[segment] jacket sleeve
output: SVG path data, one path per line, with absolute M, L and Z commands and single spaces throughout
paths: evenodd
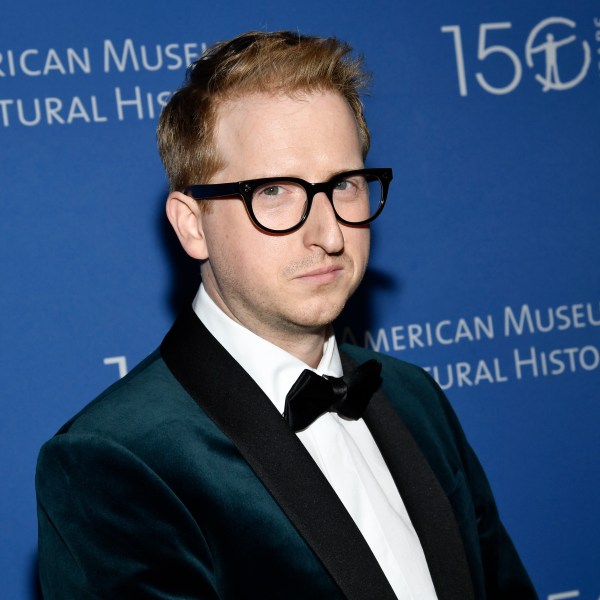
M 40 581 L 45 600 L 111 599 L 120 598 L 153 599 L 209 599 L 218 598 L 209 548 L 201 531 L 183 503 L 156 473 L 127 449 L 112 441 L 95 435 L 75 433 L 64 433 L 50 440 L 41 450 L 37 466 L 36 485 L 38 504 Z
M 434 472 L 452 507 L 462 538 L 471 574 L 476 598 L 483 600 L 536 600 L 538 596 L 507 531 L 503 524 L 487 477 L 474 451 L 470 445 L 451 405 L 443 391 L 431 376 L 421 368 L 385 355 L 375 355 L 383 364 L 383 390 L 410 431 Z M 374 353 L 354 347 L 344 346 L 359 361 L 374 357 Z
M 485 599 L 490 600 L 534 600 L 538 598 L 531 581 L 511 540 L 500 518 L 497 506 L 487 477 L 474 451 L 468 442 L 461 426 L 451 406 L 443 392 L 431 377 L 426 375 L 434 389 L 448 425 L 452 433 L 452 438 L 460 457 L 465 483 L 462 490 L 458 490 L 450 500 L 459 520 L 462 520 L 461 529 L 467 546 L 475 547 L 477 551 L 471 558 L 479 563 L 483 581 L 478 582 L 485 590 Z M 471 513 L 465 519 L 465 512 Z M 469 527 L 473 522 L 475 527 Z

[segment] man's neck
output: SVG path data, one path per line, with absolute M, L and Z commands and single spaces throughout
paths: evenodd
M 312 332 L 305 332 L 287 335 L 283 334 L 277 335 L 270 335 L 270 332 L 263 332 L 247 327 L 244 323 L 240 323 L 256 334 L 286 351 L 311 367 L 316 368 L 319 364 L 323 355 L 324 345 L 330 331 L 330 327 L 321 327 L 318 331 Z
M 263 323 L 239 311 L 239 314 L 234 313 L 217 293 L 208 286 L 204 286 L 206 293 L 223 313 L 236 322 L 256 335 L 277 346 L 311 367 L 316 368 L 319 364 L 323 355 L 324 344 L 332 332 L 331 325 L 319 326 L 309 328 L 283 323 L 279 326 Z

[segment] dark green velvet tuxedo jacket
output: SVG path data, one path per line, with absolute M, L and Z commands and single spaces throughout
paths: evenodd
M 190 308 L 179 318 L 158 350 L 71 420 L 41 450 L 37 474 L 40 579 L 45 598 L 67 600 L 90 598 L 116 599 L 169 598 L 336 599 L 387 600 L 395 597 L 375 558 L 345 508 L 303 446 L 262 391 L 202 325 Z M 383 366 L 383 386 L 370 403 L 364 419 L 379 446 L 419 535 L 439 599 L 458 600 L 504 598 L 512 600 L 535 598 L 535 592 L 500 521 L 487 481 L 446 399 L 432 380 L 421 370 L 391 358 L 377 355 Z M 374 357 L 372 351 L 343 346 L 344 367 Z

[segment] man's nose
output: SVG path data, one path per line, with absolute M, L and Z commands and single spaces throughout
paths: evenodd
M 302 229 L 306 246 L 319 246 L 328 254 L 335 254 L 340 252 L 344 246 L 344 238 L 340 224 L 337 220 L 331 201 L 324 192 L 318 192 L 313 198 L 311 209 L 307 219 Z

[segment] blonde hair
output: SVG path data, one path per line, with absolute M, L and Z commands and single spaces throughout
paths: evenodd
M 251 93 L 285 94 L 289 95 L 322 91 L 337 91 L 348 103 L 355 117 L 362 146 L 363 158 L 367 154 L 370 143 L 370 135 L 364 116 L 360 93 L 365 90 L 370 76 L 364 71 L 362 58 L 353 56 L 349 45 L 336 39 L 305 36 L 291 32 L 275 32 L 248 32 L 228 41 L 220 42 L 208 48 L 188 70 L 185 83 L 172 97 L 161 114 L 157 132 L 159 152 L 169 179 L 171 191 L 182 191 L 186 186 L 196 183 L 206 183 L 221 167 L 214 136 L 218 107 L 222 102 Z

